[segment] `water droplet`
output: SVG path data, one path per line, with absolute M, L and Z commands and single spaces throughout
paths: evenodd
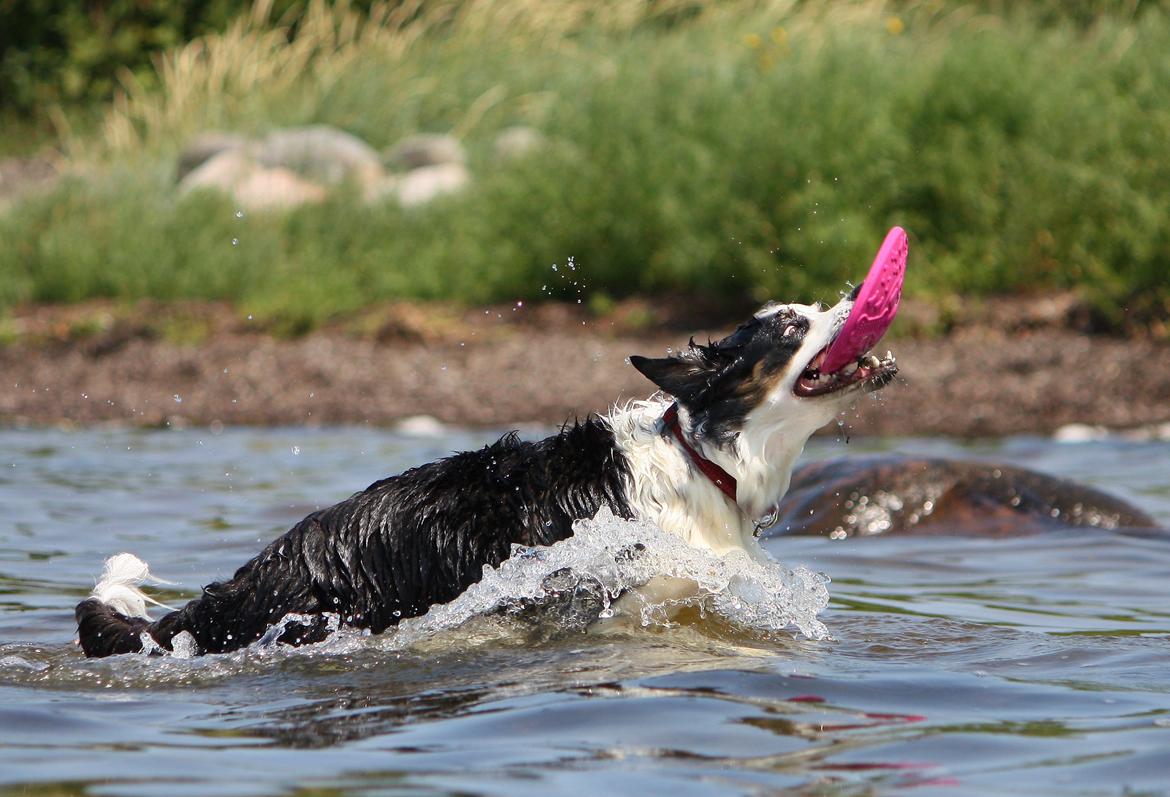
M 299 446 L 295 445 L 291 446 L 291 451 L 294 456 L 299 456 L 301 450 Z
M 237 238 L 233 238 L 231 242 L 233 247 L 234 246 L 238 246 L 239 244 L 239 239 Z
M 235 213 L 235 218 L 240 219 L 244 218 L 245 214 L 243 210 L 242 209 L 238 209 Z
M 178 394 L 173 394 L 173 399 L 175 403 L 182 403 L 182 397 Z

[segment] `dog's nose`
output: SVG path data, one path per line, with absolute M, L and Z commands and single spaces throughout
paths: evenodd
M 864 281 L 855 286 L 852 290 L 848 296 L 849 301 L 855 301 L 857 298 L 864 283 Z

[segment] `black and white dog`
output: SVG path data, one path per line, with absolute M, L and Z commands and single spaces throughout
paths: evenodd
M 661 359 L 631 357 L 629 362 L 669 396 L 626 404 L 539 442 L 521 442 L 512 434 L 479 451 L 458 454 L 378 482 L 334 506 L 309 515 L 237 571 L 232 579 L 205 586 L 202 596 L 152 622 L 139 584 L 149 575 L 145 564 L 128 553 L 111 558 L 92 596 L 76 607 L 80 644 L 88 657 L 172 647 L 176 636 L 186 631 L 198 653 L 224 652 L 250 645 L 287 614 L 315 617 L 285 631 L 279 640 L 293 644 L 321 640 L 328 632 L 325 614 L 339 616 L 344 625 L 379 632 L 455 597 L 481 578 L 484 564 L 496 566 L 509 556 L 512 544 L 547 545 L 572 535 L 572 523 L 607 508 L 620 517 L 645 519 L 691 544 L 720 554 L 739 549 L 764 558 L 754 536 L 758 518 L 768 516 L 788 487 L 794 463 L 812 433 L 833 419 L 848 401 L 889 383 L 898 370 L 891 354 L 880 360 L 864 351 L 834 374 L 818 371 L 824 352 L 844 325 L 857 290 L 830 309 L 795 304 L 766 306 L 726 338 Z

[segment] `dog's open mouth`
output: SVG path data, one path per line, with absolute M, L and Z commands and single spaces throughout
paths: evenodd
M 890 326 L 899 306 L 908 250 L 907 235 L 899 226 L 889 231 L 866 277 L 853 295 L 854 302 L 848 317 L 833 340 L 811 360 L 794 386 L 794 394 L 806 397 L 833 393 L 858 385 L 875 390 L 889 383 L 898 372 L 892 353 L 882 360 L 869 353 Z
M 861 354 L 853 361 L 832 373 L 822 372 L 821 366 L 825 359 L 827 348 L 819 353 L 809 364 L 795 384 L 793 390 L 797 396 L 812 397 L 824 395 L 855 387 L 868 390 L 877 390 L 889 383 L 896 375 L 898 370 L 894 356 L 889 352 L 881 359 L 868 352 Z

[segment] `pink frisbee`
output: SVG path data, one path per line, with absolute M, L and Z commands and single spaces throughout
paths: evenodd
M 834 373 L 866 352 L 880 340 L 894 319 L 899 305 L 908 252 L 907 235 L 901 227 L 894 227 L 888 233 L 861 287 L 852 309 L 843 327 L 826 351 L 820 370 L 825 373 Z

